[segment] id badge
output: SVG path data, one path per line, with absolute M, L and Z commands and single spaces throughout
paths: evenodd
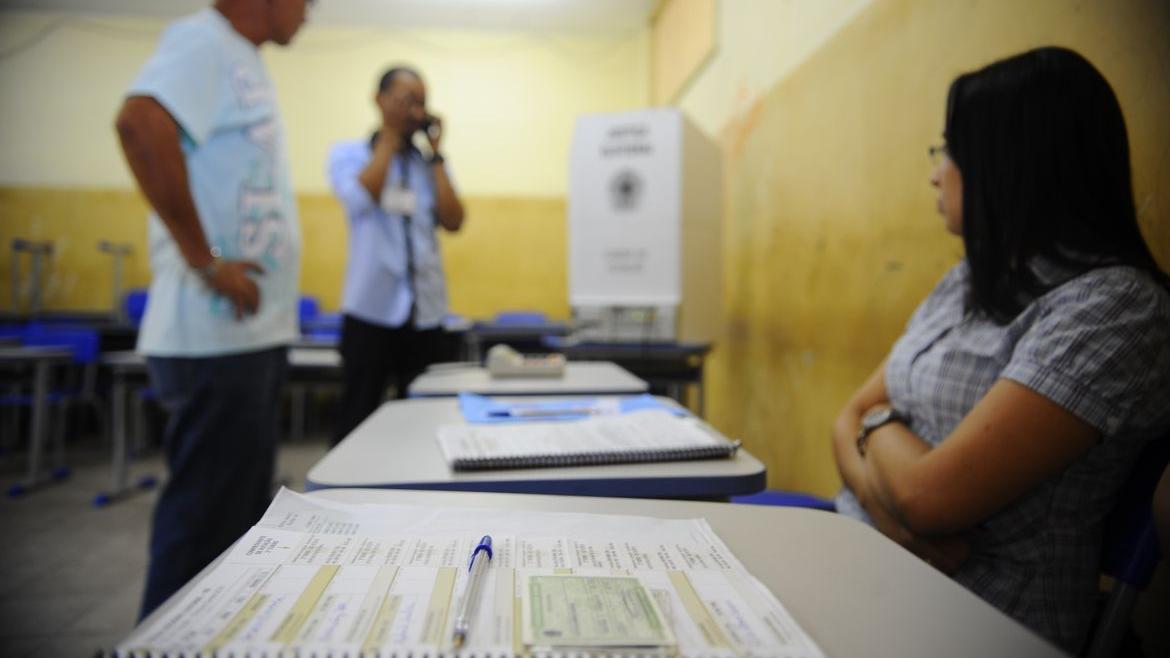
M 391 186 L 383 189 L 381 197 L 381 207 L 386 214 L 407 215 L 414 215 L 416 208 L 416 199 L 414 191 L 407 188 L 395 186 Z

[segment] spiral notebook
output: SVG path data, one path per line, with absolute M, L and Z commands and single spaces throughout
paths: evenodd
M 591 417 L 571 422 L 530 422 L 522 424 L 490 425 L 453 424 L 439 427 L 437 439 L 446 460 L 453 470 L 462 471 L 675 461 L 733 457 L 741 443 L 730 441 L 715 433 L 693 417 L 679 417 L 659 408 L 620 414 Z

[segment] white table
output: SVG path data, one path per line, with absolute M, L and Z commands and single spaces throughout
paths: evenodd
M 487 395 L 567 395 L 634 394 L 646 392 L 649 384 L 612 362 L 568 362 L 563 377 L 515 377 L 493 378 L 484 367 L 462 364 L 437 364 L 419 375 L 408 387 L 408 396 L 413 398 L 454 396 L 464 392 Z
M 294 347 L 289 349 L 288 354 L 289 365 L 293 370 L 320 369 L 335 371 L 341 369 L 341 357 L 338 349 L 323 347 L 306 348 L 302 347 Z
M 733 458 L 672 462 L 454 472 L 448 467 L 435 438 L 439 425 L 465 422 L 455 398 L 421 398 L 386 402 L 308 471 L 305 484 L 309 490 L 339 487 L 403 488 L 606 496 L 692 498 L 721 498 L 760 492 L 766 485 L 766 466 L 741 447 Z M 660 398 L 665 404 L 676 404 L 666 398 Z
M 1065 654 L 868 526 L 837 514 L 803 509 L 700 502 L 428 491 L 350 489 L 319 491 L 313 495 L 348 502 L 639 515 L 666 518 L 704 518 L 752 574 L 767 586 L 818 645 L 830 658 L 984 658 L 991 656 L 1061 657 Z M 160 613 L 178 599 L 173 596 Z
M 147 381 L 147 369 L 145 356 L 135 351 L 115 351 L 102 354 L 100 363 L 113 373 L 111 408 L 113 443 L 110 490 L 98 493 L 93 502 L 98 505 L 105 505 L 135 490 L 129 479 L 129 446 L 126 408 L 129 389 L 133 380 L 145 386 Z M 341 357 L 337 349 L 325 347 L 293 347 L 288 350 L 289 380 L 293 395 L 291 427 L 296 439 L 301 435 L 304 422 L 305 385 L 339 379 L 341 370 Z M 139 480 L 137 488 L 151 488 L 157 480 L 148 474 Z

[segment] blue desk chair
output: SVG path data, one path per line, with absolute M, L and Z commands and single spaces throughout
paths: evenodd
M 837 511 L 832 500 L 802 492 L 779 490 L 766 490 L 760 493 L 742 496 L 735 496 L 730 499 L 732 503 L 776 506 L 799 507 L 833 512 Z
M 299 301 L 298 309 L 299 325 L 302 337 L 312 341 L 335 343 L 339 341 L 342 321 L 340 314 L 330 314 L 322 313 L 317 298 L 310 296 L 302 296 Z
M 320 307 L 319 302 L 316 297 L 304 295 L 300 297 L 298 307 L 298 316 L 302 332 L 306 325 L 315 320 L 320 314 Z
M 73 364 L 79 368 L 50 391 L 47 402 L 60 409 L 50 421 L 53 425 L 51 436 L 55 466 L 51 472 L 52 479 L 59 480 L 69 477 L 70 469 L 64 465 L 64 434 L 66 418 L 65 409 L 76 401 L 92 403 L 100 416 L 102 409 L 96 404 L 95 379 L 99 349 L 100 335 L 95 329 L 72 324 L 38 323 L 28 324 L 20 338 L 23 345 L 33 347 L 53 347 L 71 350 Z M 17 407 L 31 407 L 35 402 L 32 393 L 16 392 L 0 397 L 0 406 Z M 22 484 L 15 484 L 7 492 L 12 497 L 23 495 L 28 488 Z
M 542 325 L 548 322 L 546 315 L 543 313 L 535 311 L 501 311 L 495 315 L 492 322 L 498 325 L 511 326 L 525 326 Z
M 135 429 L 132 433 L 135 453 L 142 451 L 146 441 L 144 429 L 146 425 L 144 404 L 149 401 L 155 399 L 156 395 L 151 386 L 143 386 L 132 391 L 134 410 L 130 417 L 136 425 Z M 138 288 L 127 291 L 123 299 L 123 309 L 126 320 L 136 327 L 140 327 L 143 318 L 148 304 L 148 288 Z
M 4 413 L 2 421 L 4 430 L 0 435 L 4 440 L 0 442 L 0 454 L 14 447 L 9 441 L 14 441 L 19 432 L 19 419 L 15 413 L 10 414 Z M 0 324 L 0 339 L 9 346 L 22 344 L 26 326 L 22 324 L 7 324 Z M 20 389 L 19 379 L 4 377 L 0 382 L 4 390 L 0 394 L 0 408 L 14 406 L 8 402 L 9 396 L 19 395 Z
M 1105 523 L 1101 571 L 1114 579 L 1113 589 L 1108 596 L 1093 633 L 1086 656 L 1090 658 L 1110 658 L 1119 655 L 1130 625 L 1130 616 L 1139 592 L 1147 587 L 1166 547 L 1160 547 L 1151 512 L 1152 497 L 1159 478 L 1170 463 L 1170 435 L 1147 445 L 1136 461 L 1133 471 L 1119 494 L 1118 501 Z
M 148 293 L 147 289 L 140 288 L 128 291 L 123 298 L 123 308 L 126 319 L 136 327 L 140 326 L 142 320 L 144 316 L 148 300 Z

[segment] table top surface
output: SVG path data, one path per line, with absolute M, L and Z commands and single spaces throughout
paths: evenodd
M 440 425 L 465 423 L 455 397 L 407 399 L 385 403 L 310 469 L 306 478 L 309 489 L 340 487 L 369 487 L 569 494 L 591 496 L 663 497 L 725 497 L 759 492 L 765 486 L 766 467 L 742 447 L 733 457 L 690 461 L 452 472 L 435 438 Z M 678 405 L 667 398 L 659 398 L 665 404 Z M 704 429 L 718 433 L 705 423 Z
M 490 337 L 508 336 L 525 337 L 537 337 L 545 335 L 567 335 L 573 328 L 567 323 L 559 321 L 531 322 L 501 322 L 493 320 L 479 320 L 472 323 L 468 329 L 470 333 L 481 336 Z
M 56 346 L 2 346 L 0 350 L 0 362 L 12 364 L 31 363 L 49 363 L 69 361 L 73 358 L 72 350 Z
M 425 371 L 410 384 L 407 391 L 410 397 L 452 396 L 465 392 L 487 395 L 569 395 L 592 394 L 627 394 L 642 393 L 648 391 L 648 383 L 612 362 L 568 362 L 562 377 L 515 377 L 493 378 L 485 367 L 460 364 L 449 367 L 443 364 Z
M 695 356 L 704 357 L 713 349 L 713 343 L 698 341 L 609 341 L 566 339 L 554 336 L 549 336 L 541 342 L 551 350 L 559 351 L 567 355 L 598 356 L 602 358 L 625 359 L 637 358 L 650 359 L 673 358 Z
M 309 348 L 293 347 L 288 350 L 289 365 L 293 368 L 341 368 L 341 358 L 338 350 L 331 348 Z M 132 350 L 106 352 L 101 355 L 100 361 L 103 365 L 127 371 L 144 370 L 146 366 L 146 356 L 139 352 Z
M 303 336 L 291 344 L 289 348 L 296 349 L 337 349 L 340 344 L 339 337 L 309 337 Z
M 313 493 L 328 499 L 350 502 L 637 515 L 664 518 L 704 518 L 754 576 L 767 586 L 827 656 L 879 658 L 1026 656 L 1037 658 L 1063 656 L 1059 650 L 865 524 L 837 514 L 803 509 L 702 502 L 406 490 L 333 489 Z

